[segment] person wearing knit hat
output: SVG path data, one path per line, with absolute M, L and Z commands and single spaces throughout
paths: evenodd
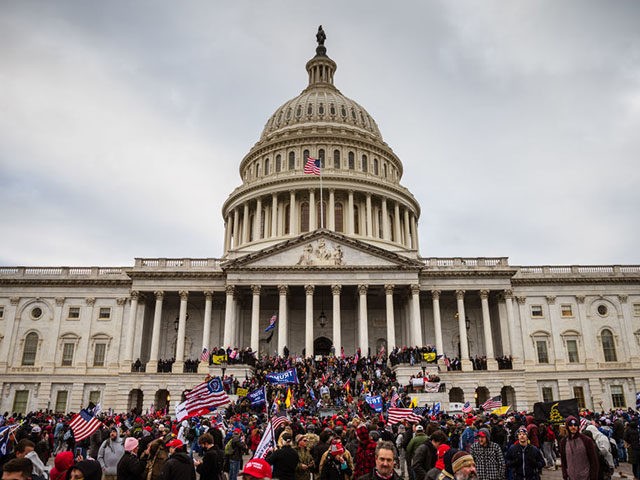
M 540 475 L 541 470 L 545 465 L 545 460 L 540 450 L 529 442 L 526 426 L 522 426 L 517 429 L 517 442 L 509 447 L 505 459 L 507 469 L 511 471 L 513 480 L 538 480 Z
M 452 458 L 452 468 L 455 480 L 475 480 L 479 477 L 477 475 L 475 462 L 472 455 L 465 451 L 458 451 Z
M 574 416 L 571 415 L 566 418 L 565 423 L 568 434 L 560 443 L 560 452 L 563 478 L 574 480 L 594 480 L 598 477 L 599 459 L 596 446 L 593 440 L 580 432 L 580 421 Z
M 144 473 L 146 465 L 146 461 L 139 459 L 137 455 L 139 444 L 138 440 L 132 437 L 125 438 L 124 447 L 125 452 L 117 465 L 117 478 L 120 479 L 141 478 L 141 475 Z
M 500 446 L 496 443 L 491 441 L 490 436 L 490 431 L 486 428 L 480 428 L 477 434 L 477 441 L 471 447 L 471 454 L 474 459 L 478 476 L 484 480 L 501 480 L 505 478 L 505 471 L 504 456 Z
M 294 449 L 298 455 L 299 459 L 299 462 L 296 468 L 295 475 L 296 480 L 310 480 L 314 463 L 313 458 L 308 447 L 308 438 L 306 434 L 298 434 L 295 439 L 295 444 Z

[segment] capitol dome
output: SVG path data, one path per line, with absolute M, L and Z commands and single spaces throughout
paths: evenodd
M 337 65 L 327 54 L 323 39 L 318 38 L 317 54 L 306 63 L 309 84 L 299 95 L 281 105 L 269 118 L 259 139 L 241 161 L 239 167 L 242 184 L 234 190 L 224 204 L 222 211 L 225 222 L 225 257 L 230 258 L 257 251 L 314 230 L 326 229 L 381 248 L 416 258 L 418 251 L 417 223 L 421 209 L 416 199 L 400 182 L 403 172 L 402 162 L 384 141 L 375 120 L 361 105 L 342 94 L 333 84 Z M 305 168 L 309 158 L 318 159 L 321 175 L 310 174 Z

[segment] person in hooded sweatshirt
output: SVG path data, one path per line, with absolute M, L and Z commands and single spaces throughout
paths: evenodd
M 580 433 L 580 421 L 574 416 L 568 416 L 565 423 L 567 428 L 568 435 L 561 440 L 560 447 L 560 451 L 562 467 L 562 475 L 564 480 L 597 480 L 598 476 L 599 460 L 595 444 L 593 440 Z
M 55 456 L 54 461 L 54 466 L 51 470 L 49 476 L 50 480 L 65 480 L 67 472 L 74 463 L 73 451 L 62 451 Z
M 184 443 L 180 440 L 176 438 L 165 445 L 169 448 L 170 455 L 163 468 L 160 476 L 160 480 L 196 480 L 196 474 L 193 462 L 190 456 L 186 453 Z
M 608 438 L 602 433 L 598 429 L 595 425 L 590 425 L 585 428 L 585 433 L 590 432 L 602 459 L 605 464 L 600 463 L 600 477 L 603 478 L 607 470 L 609 471 L 609 478 L 611 471 L 612 473 L 615 467 L 613 456 L 611 452 L 611 445 Z
M 470 452 L 475 462 L 478 477 L 484 480 L 503 480 L 505 477 L 505 468 L 504 457 L 501 447 L 496 443 L 491 441 L 489 429 L 485 428 L 481 428 L 478 432 L 476 442 L 472 444 Z
M 118 464 L 124 453 L 124 446 L 121 439 L 119 437 L 118 431 L 114 426 L 109 433 L 109 438 L 105 439 L 99 448 L 97 459 L 101 466 L 103 471 L 103 480 L 116 480 L 117 470 Z
M 117 480 L 143 480 L 146 467 L 146 461 L 140 459 L 137 454 L 138 452 L 139 442 L 136 438 L 128 437 L 124 443 L 124 448 L 125 452 L 118 463 L 117 468 Z

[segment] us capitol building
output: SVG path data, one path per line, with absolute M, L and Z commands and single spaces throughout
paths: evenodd
M 297 96 L 281 105 L 268 120 L 258 141 L 240 162 L 241 185 L 232 191 L 221 210 L 225 226 L 224 251 L 221 258 L 136 258 L 133 265 L 122 267 L 0 267 L 0 413 L 49 408 L 59 411 L 75 411 L 93 401 L 116 410 L 164 408 L 208 373 L 220 374 L 220 367 L 201 364 L 185 371 L 207 346 L 249 347 L 263 354 L 281 352 L 315 354 L 367 352 L 376 353 L 381 347 L 434 345 L 439 354 L 462 359 L 462 371 L 448 371 L 440 359 L 443 401 L 479 403 L 501 393 L 504 404 L 527 410 L 537 401 L 577 397 L 581 405 L 594 409 L 635 406 L 635 394 L 640 388 L 640 266 L 512 266 L 506 258 L 433 258 L 420 256 L 418 228 L 421 207 L 411 192 L 401 184 L 404 164 L 384 141 L 376 122 L 362 106 L 344 95 L 333 85 L 337 64 L 327 55 L 321 30 L 315 56 L 307 62 L 308 86 Z M 303 174 L 307 157 L 320 159 L 322 175 Z M 272 341 L 266 343 L 264 330 L 275 312 L 278 318 Z M 470 358 L 487 356 L 487 370 L 474 370 Z M 248 367 L 228 365 L 227 371 L 243 378 Z M 406 379 L 422 367 L 402 367 L 399 376 Z M 512 369 L 505 369 L 496 358 L 512 357 Z M 169 371 L 158 372 L 166 359 L 176 357 Z

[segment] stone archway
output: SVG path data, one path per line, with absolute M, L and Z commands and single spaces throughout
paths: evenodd
M 156 411 L 161 410 L 159 411 L 163 411 L 169 408 L 169 391 L 165 389 L 160 389 L 156 391 L 155 396 L 154 402 Z
M 481 386 L 476 389 L 475 394 L 475 398 L 476 402 L 475 408 L 478 408 L 489 399 L 490 394 L 488 388 L 483 386 Z
M 517 409 L 516 404 L 517 400 L 515 390 L 512 386 L 504 386 L 501 390 L 501 396 L 503 405 L 510 405 L 515 410 Z
M 141 389 L 133 389 L 129 392 L 128 399 L 128 412 L 134 412 L 139 415 L 142 411 L 144 395 Z
M 314 340 L 314 355 L 329 355 L 333 346 L 333 342 L 329 338 L 325 337 L 319 337 Z
M 462 389 L 458 387 L 454 387 L 450 389 L 449 394 L 449 401 L 452 402 L 464 403 L 464 393 Z

